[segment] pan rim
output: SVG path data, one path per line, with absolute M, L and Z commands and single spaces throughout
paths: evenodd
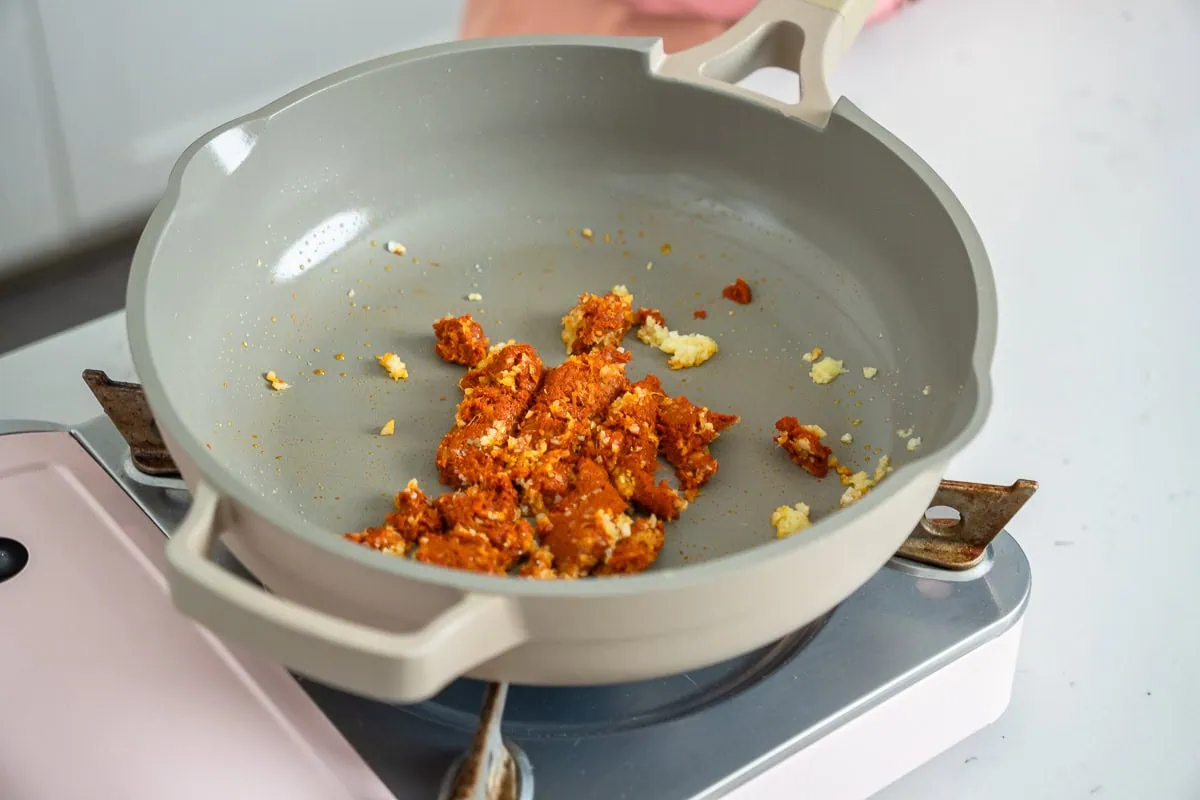
M 945 443 L 896 468 L 891 478 L 853 505 L 814 523 L 805 533 L 697 563 L 633 575 L 572 581 L 540 581 L 488 575 L 435 566 L 377 553 L 350 542 L 278 504 L 261 504 L 262 497 L 228 471 L 179 418 L 158 375 L 149 340 L 146 288 L 159 246 L 169 232 L 184 194 L 183 185 L 190 166 L 207 145 L 229 130 L 267 122 L 275 115 L 326 90 L 377 71 L 427 59 L 480 50 L 566 46 L 630 51 L 644 55 L 648 80 L 674 80 L 658 75 L 652 66 L 661 53 L 661 40 L 577 35 L 540 35 L 446 42 L 384 56 L 351 66 L 313 81 L 256 110 L 218 126 L 196 139 L 174 163 L 163 196 L 150 216 L 135 248 L 126 295 L 126 328 L 135 367 L 159 426 L 196 467 L 198 474 L 222 496 L 253 510 L 262 520 L 336 558 L 349 559 L 366 568 L 462 592 L 520 597 L 610 598 L 708 585 L 726 576 L 813 546 L 887 503 L 907 485 L 911 476 L 936 466 L 939 471 L 980 432 L 993 402 L 991 368 L 997 337 L 997 301 L 994 277 L 982 239 L 962 204 L 947 185 L 915 152 L 843 97 L 836 104 L 832 113 L 871 134 L 922 178 L 946 212 L 964 245 L 975 281 L 978 315 L 970 378 L 975 383 L 976 405 L 960 431 Z M 781 112 L 744 94 L 738 100 L 760 107 L 763 114 Z

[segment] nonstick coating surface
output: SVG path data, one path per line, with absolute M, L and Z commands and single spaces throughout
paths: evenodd
M 561 362 L 560 319 L 583 291 L 601 293 L 624 283 L 640 305 L 661 308 L 672 329 L 713 335 L 722 350 L 696 370 L 670 371 L 665 356 L 628 336 L 631 378 L 656 372 L 669 392 L 743 418 L 713 446 L 721 471 L 669 532 L 657 569 L 704 560 L 775 541 L 768 517 L 776 506 L 806 501 L 818 520 L 835 511 L 842 488 L 833 477 L 819 482 L 792 465 L 772 441 L 774 420 L 788 414 L 823 427 L 842 462 L 870 471 L 885 452 L 898 467 L 958 436 L 977 405 L 972 368 L 978 321 L 977 290 L 964 244 L 942 206 L 914 169 L 868 131 L 878 128 L 847 105 L 823 133 L 745 101 L 647 76 L 645 52 L 624 47 L 544 46 L 469 50 L 390 65 L 324 91 L 273 116 L 225 131 L 196 156 L 182 182 L 182 198 L 146 278 L 146 331 L 152 360 L 168 399 L 188 430 L 227 471 L 272 503 L 337 533 L 379 522 L 396 490 L 414 476 L 428 492 L 440 491 L 432 459 L 438 442 L 452 423 L 462 368 L 442 362 L 433 352 L 432 321 L 446 314 L 472 313 L 495 342 L 510 339 L 534 344 L 548 364 Z M 851 370 L 829 386 L 814 386 L 801 355 L 817 344 Z M 720 298 L 721 289 L 740 275 L 751 283 L 756 297 L 747 307 Z M 373 357 L 389 350 L 407 362 L 410 380 L 391 382 Z M 261 376 L 275 370 L 293 388 L 273 393 Z M 896 430 L 912 428 L 923 449 L 911 454 Z M 380 426 L 395 418 L 395 436 L 379 437 Z M 389 240 L 404 243 L 406 256 L 388 253 Z M 863 378 L 864 366 L 879 368 L 874 381 Z

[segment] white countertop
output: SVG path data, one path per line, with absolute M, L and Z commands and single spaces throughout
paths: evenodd
M 885 800 L 1054 798 L 1200 798 L 1200 633 L 1200 584 L 1194 576 L 1200 560 L 1200 503 L 1189 472 L 1200 438 L 1188 412 L 1200 408 L 1195 317 L 1200 281 L 1194 241 L 1200 217 L 1193 190 L 1200 184 L 1200 6 L 1192 0 L 1012 0 L 924 0 L 894 20 L 863 35 L 839 70 L 841 90 L 925 157 L 956 192 L 980 228 L 996 270 L 1001 315 L 994 412 L 981 436 L 954 463 L 951 478 L 1004 483 L 1023 476 L 1041 481 L 1041 491 L 1014 521 L 1014 531 L 1033 564 L 1034 590 L 1011 708 L 994 724 L 883 792 Z M 0 359 L 0 416 L 77 422 L 100 412 L 78 376 L 85 367 L 105 368 L 114 378 L 134 379 L 119 314 Z

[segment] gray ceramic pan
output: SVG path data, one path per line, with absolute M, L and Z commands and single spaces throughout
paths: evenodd
M 769 0 L 716 42 L 668 56 L 657 41 L 560 37 L 461 42 L 390 56 L 334 74 L 205 136 L 183 155 L 137 249 L 128 298 L 129 332 L 136 365 L 163 434 L 195 495 L 190 517 L 170 546 L 171 588 L 178 607 L 224 637 L 251 644 L 300 672 L 367 695 L 403 701 L 420 700 L 459 675 L 531 684 L 584 684 L 648 678 L 717 662 L 778 638 L 827 612 L 886 562 L 925 512 L 951 456 L 975 434 L 986 415 L 996 316 L 990 267 L 975 231 L 953 194 L 917 156 L 846 100 L 832 102 L 826 78 L 872 4 L 848 0 Z M 435 357 L 430 325 L 442 315 L 472 312 L 494 340 L 526 340 L 553 363 L 562 358 L 559 320 L 582 291 L 602 293 L 624 283 L 638 304 L 662 309 L 673 328 L 714 336 L 721 352 L 699 368 L 672 373 L 661 355 L 630 338 L 632 376 L 655 371 L 669 390 L 743 419 L 714 445 L 721 471 L 669 532 L 661 560 L 642 576 L 558 582 L 484 576 L 423 565 L 356 547 L 338 535 L 380 521 L 394 492 L 412 477 L 437 490 L 432 454 L 452 419 L 462 370 Z M 793 466 L 772 441 L 774 420 L 787 414 L 823 426 L 841 461 L 867 471 L 889 454 L 895 471 L 863 500 L 839 511 L 837 480 L 817 481 Z M 732 85 L 761 65 L 798 68 L 804 93 L 799 105 L 780 104 Z M 779 541 L 769 521 L 773 508 L 804 501 L 813 508 L 813 528 Z M 827 386 L 814 385 L 800 356 L 815 346 L 843 361 L 849 371 Z M 219 536 L 272 592 L 265 592 L 220 569 L 207 555 Z M 721 288 L 740 275 L 751 281 L 755 302 L 740 307 L 720 298 Z M 410 379 L 393 383 L 373 361 L 387 350 L 407 361 Z M 261 376 L 272 369 L 292 387 L 271 392 Z M 395 436 L 376 435 L 387 419 L 396 419 Z

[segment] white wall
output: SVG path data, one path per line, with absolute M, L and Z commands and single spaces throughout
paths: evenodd
M 318 3 L 289 0 L 208 0 L 198 4 L 159 0 L 0 0 L 0 273 L 20 260 L 58 248 L 67 248 L 90 233 L 140 218 L 154 205 L 176 156 L 194 139 L 212 127 L 247 112 L 319 76 L 369 58 L 455 37 L 462 0 L 343 0 Z

